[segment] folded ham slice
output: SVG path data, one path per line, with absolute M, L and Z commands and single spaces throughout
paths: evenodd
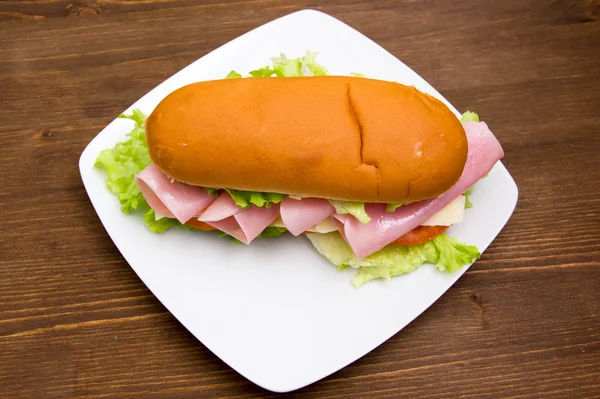
M 466 165 L 458 182 L 446 192 L 435 198 L 414 203 L 400 207 L 395 212 L 386 212 L 386 204 L 366 204 L 366 211 L 372 219 L 368 224 L 362 224 L 353 216 L 336 214 L 332 216 L 341 223 L 340 230 L 345 239 L 358 258 L 363 258 L 381 249 L 416 227 L 447 205 L 489 172 L 497 161 L 502 158 L 504 154 L 500 144 L 484 122 L 469 122 L 464 124 L 469 147 Z
M 207 194 L 202 187 L 187 185 L 170 179 L 152 163 L 136 176 L 136 181 L 145 199 L 158 216 L 176 218 L 182 223 L 184 223 L 207 208 L 215 199 L 213 195 Z
M 234 237 L 247 245 L 252 241 L 279 216 L 279 204 L 273 204 L 270 208 L 253 206 L 234 215 L 219 221 L 207 221 L 206 223 Z
M 280 211 L 282 220 L 285 226 L 290 233 L 297 236 L 326 219 L 328 217 L 335 213 L 335 208 L 330 204 L 328 200 L 317 198 L 311 198 L 293 199 L 288 197 L 281 202 Z
M 228 193 L 224 190 L 218 197 L 200 216 L 198 220 L 202 222 L 213 222 L 222 220 L 234 215 L 243 211 L 244 209 L 237 205 Z

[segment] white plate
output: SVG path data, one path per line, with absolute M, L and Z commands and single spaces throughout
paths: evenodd
M 141 217 L 127 216 L 120 211 L 117 199 L 106 188 L 104 172 L 93 167 L 95 158 L 101 150 L 123 140 L 132 127 L 131 121 L 119 119 L 112 122 L 87 146 L 80 159 L 80 172 L 91 202 L 110 236 L 126 260 L 152 292 L 187 329 L 223 361 L 252 382 L 271 391 L 286 392 L 300 388 L 323 378 L 365 355 L 402 329 L 441 296 L 468 268 L 453 274 L 439 273 L 432 265 L 424 265 L 411 274 L 386 281 L 371 282 L 356 291 L 351 284 L 352 269 L 340 272 L 317 253 L 305 237 L 284 237 L 274 240 L 260 239 L 248 246 L 232 243 L 213 234 L 173 229 L 164 234 L 153 234 L 147 230 Z M 306 49 L 320 52 L 318 59 L 333 74 L 363 73 L 370 77 L 410 84 L 445 101 L 430 85 L 409 68 L 371 40 L 339 21 L 323 13 L 307 10 L 291 14 L 253 30 L 201 58 L 155 88 L 132 106 L 149 113 L 163 97 L 177 88 L 195 81 L 223 78 L 231 69 L 244 73 L 269 63 L 269 58 L 283 52 L 292 57 L 303 55 Z M 472 198 L 474 208 L 467 210 L 465 222 L 450 228 L 449 234 L 485 250 L 507 222 L 517 202 L 517 187 L 504 166 L 499 162 L 488 177 L 476 185 Z

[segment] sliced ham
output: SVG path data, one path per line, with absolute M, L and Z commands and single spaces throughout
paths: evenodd
M 220 221 L 208 222 L 206 223 L 210 225 L 217 229 L 222 231 L 244 243 L 248 244 L 249 242 L 240 226 L 235 217 L 232 216 Z
M 279 216 L 279 204 L 273 204 L 270 208 L 264 207 L 257 207 L 253 206 L 246 210 L 234 216 L 244 233 L 248 241 L 248 243 L 254 239 Z
M 497 161 L 503 157 L 503 151 L 499 143 L 485 123 L 481 122 L 469 122 L 464 124 L 469 146 L 468 155 L 465 167 L 459 181 L 450 189 L 436 198 L 413 203 L 399 208 L 393 212 L 386 212 L 386 204 L 366 204 L 366 211 L 372 219 L 368 224 L 362 224 L 353 216 L 336 214 L 332 216 L 340 222 L 341 233 L 358 258 L 363 258 L 381 249 L 413 229 L 432 216 L 451 202 L 489 172 Z
M 285 226 L 290 233 L 296 236 L 301 234 L 310 228 L 316 225 L 335 213 L 335 208 L 327 200 L 318 198 L 311 198 L 293 199 L 288 197 L 281 202 L 280 207 L 281 218 Z
M 304 198 L 300 200 L 287 198 L 269 208 L 253 206 L 246 210 L 236 205 L 228 193 L 222 192 L 216 200 L 202 188 L 173 181 L 152 163 L 136 176 L 136 181 L 148 203 L 159 216 L 174 217 L 184 223 L 196 215 L 200 215 L 198 220 L 206 223 L 248 244 L 280 216 L 286 228 L 294 235 L 299 235 L 331 217 L 337 224 L 340 231 L 358 258 L 362 258 L 377 251 L 426 221 L 454 200 L 492 169 L 493 165 L 503 156 L 502 148 L 485 123 L 470 122 L 464 124 L 469 146 L 467 161 L 461 177 L 451 189 L 436 198 L 415 203 L 400 207 L 394 212 L 386 212 L 386 204 L 366 204 L 366 211 L 373 220 L 365 225 L 352 216 L 335 214 L 335 210 L 327 200 L 315 198 Z
M 213 222 L 222 220 L 234 215 L 243 211 L 244 209 L 237 205 L 230 195 L 224 190 L 218 197 L 200 216 L 197 220 L 204 222 Z
M 253 206 L 246 210 L 236 205 L 230 195 L 226 192 L 221 193 L 216 200 L 213 195 L 209 194 L 201 187 L 188 185 L 172 180 L 161 171 L 153 164 L 151 164 L 136 176 L 136 181 L 144 197 L 152 209 L 160 216 L 175 218 L 184 223 L 197 215 L 201 214 L 198 220 L 207 223 L 247 244 L 253 240 L 279 216 L 279 204 L 272 205 L 270 208 Z
M 234 237 L 247 245 L 252 241 L 279 216 L 279 204 L 273 204 L 270 208 L 253 206 L 234 215 L 219 221 L 211 221 L 205 222 L 212 226 Z
M 168 177 L 152 163 L 136 176 L 136 181 L 144 197 L 152 209 L 160 216 L 171 217 L 175 217 L 182 223 L 184 223 L 207 208 L 215 199 L 213 195 L 207 194 L 202 187 L 188 185 L 172 180 Z

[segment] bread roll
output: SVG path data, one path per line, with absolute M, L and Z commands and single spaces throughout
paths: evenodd
M 161 102 L 147 120 L 146 131 L 151 160 L 165 173 L 176 180 L 192 185 L 253 191 L 283 193 L 298 196 L 368 202 L 412 202 L 437 196 L 447 190 L 459 179 L 465 164 L 467 153 L 467 141 L 463 127 L 452 112 L 440 101 L 411 87 L 391 82 L 355 77 L 320 77 L 231 79 L 194 83 L 174 91 Z

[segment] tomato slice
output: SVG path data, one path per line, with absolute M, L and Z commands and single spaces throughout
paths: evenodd
M 428 241 L 441 234 L 447 230 L 449 226 L 419 226 L 402 236 L 396 240 L 391 244 L 402 245 L 414 245 L 423 243 Z
M 185 223 L 185 225 L 198 229 L 208 231 L 218 230 L 216 228 L 206 223 L 199 221 L 195 218 L 192 218 Z
M 441 234 L 447 230 L 449 226 L 419 226 L 397 239 L 391 244 L 402 245 L 414 245 L 423 243 L 428 241 Z M 216 228 L 206 223 L 199 221 L 195 218 L 192 218 L 185 223 L 186 225 L 200 230 L 211 231 L 217 230 Z M 313 233 L 308 231 L 304 234 L 311 234 Z

